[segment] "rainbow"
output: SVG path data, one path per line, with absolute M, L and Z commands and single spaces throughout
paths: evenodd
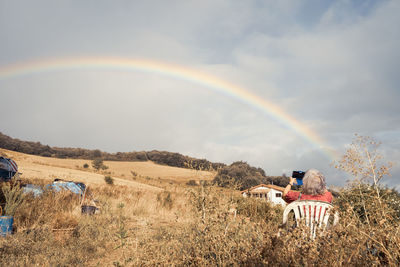
M 274 118 L 281 123 L 301 136 L 314 146 L 321 150 L 330 158 L 335 158 L 336 154 L 326 143 L 321 137 L 275 104 L 252 93 L 245 89 L 211 75 L 183 66 L 148 60 L 132 59 L 109 57 L 81 57 L 77 58 L 60 58 L 28 61 L 11 64 L 0 67 L 0 80 L 8 79 L 31 74 L 44 73 L 54 71 L 84 69 L 101 69 L 123 71 L 139 71 L 153 73 L 187 81 L 204 86 L 213 90 L 231 97 L 249 105 Z

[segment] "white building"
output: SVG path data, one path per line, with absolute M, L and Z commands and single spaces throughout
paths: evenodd
M 282 199 L 284 188 L 275 185 L 271 185 L 261 184 L 251 188 L 241 191 L 243 197 L 250 197 L 262 199 L 269 201 L 275 204 L 279 204 L 283 206 L 286 206 L 286 202 Z

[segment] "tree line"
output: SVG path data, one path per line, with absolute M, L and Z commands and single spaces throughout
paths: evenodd
M 214 183 L 219 186 L 224 187 L 233 187 L 240 190 L 243 190 L 259 184 L 273 184 L 278 186 L 285 187 L 289 182 L 289 178 L 284 175 L 280 176 L 267 176 L 265 172 L 262 168 L 252 167 L 247 163 L 242 161 L 238 161 L 233 163 L 230 165 L 226 165 L 219 169 L 214 179 Z
M 226 165 L 222 163 L 214 163 L 204 159 L 199 159 L 172 152 L 154 150 L 150 151 L 117 152 L 113 153 L 104 152 L 98 149 L 69 148 L 51 147 L 37 142 L 25 141 L 10 137 L 0 132 L 0 148 L 1 148 L 33 155 L 37 155 L 47 157 L 63 158 L 86 159 L 90 160 L 97 159 L 112 161 L 152 161 L 156 163 L 170 166 L 186 168 L 191 168 L 199 170 L 216 170 Z

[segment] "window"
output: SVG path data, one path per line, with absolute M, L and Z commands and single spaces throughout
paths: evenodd
M 282 193 L 276 193 L 276 197 L 279 198 L 283 197 L 282 196 Z

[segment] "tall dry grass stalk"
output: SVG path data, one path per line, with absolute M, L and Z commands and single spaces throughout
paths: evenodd
M 21 188 L 20 188 L 18 184 L 13 184 L 9 182 L 6 182 L 1 184 L 2 197 L 4 198 L 5 203 L 1 203 L 4 205 L 3 212 L 4 210 L 4 215 L 9 216 L 14 216 L 15 213 L 21 204 L 24 198 L 23 192 Z

